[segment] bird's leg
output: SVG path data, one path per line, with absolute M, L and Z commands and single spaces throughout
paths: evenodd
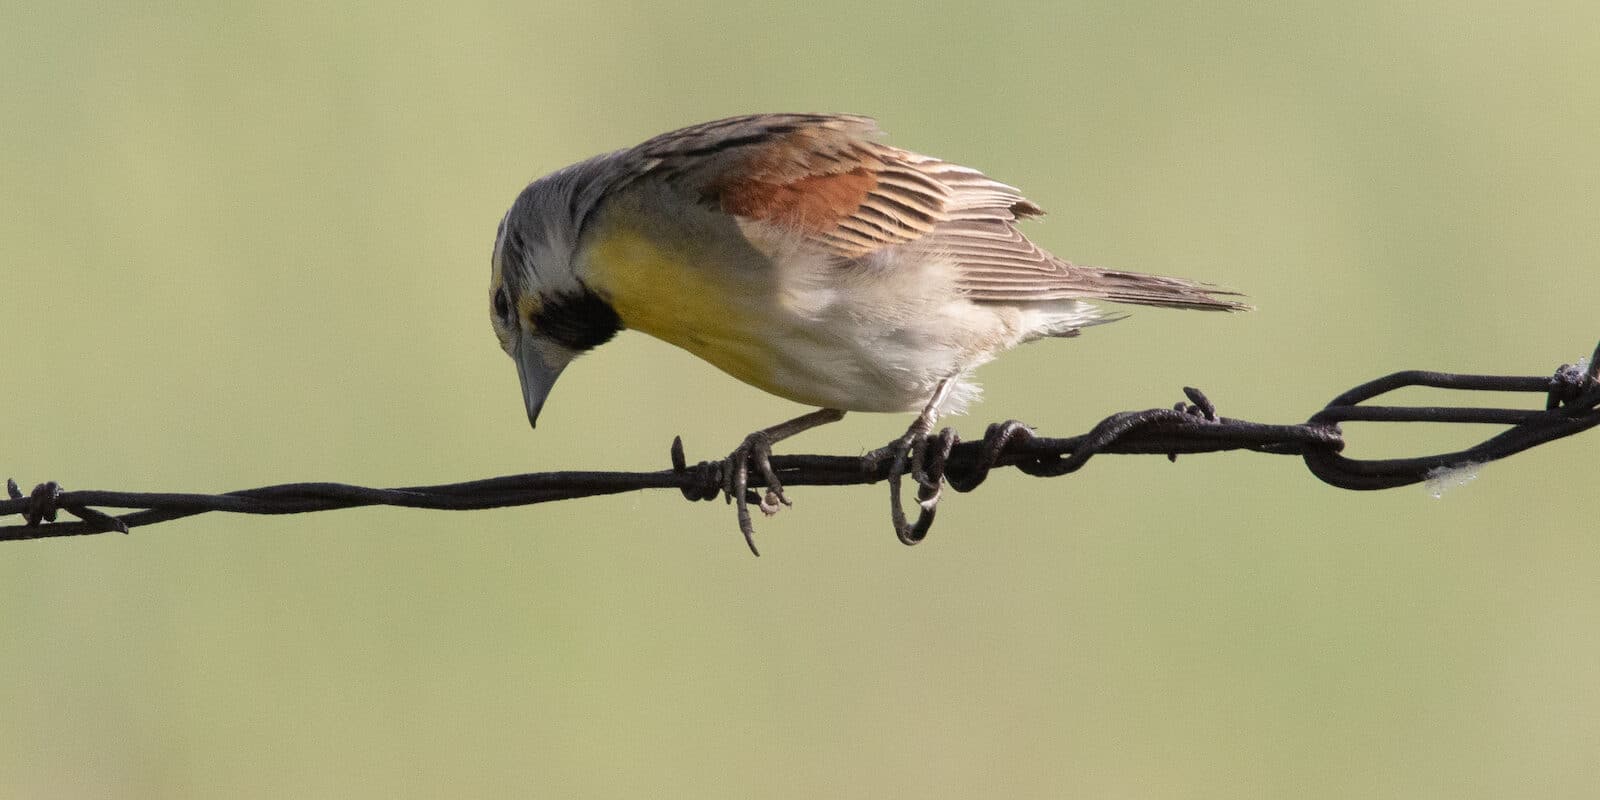
M 866 455 L 875 466 L 885 458 L 892 458 L 887 476 L 890 486 L 892 511 L 897 534 L 903 543 L 910 545 L 919 542 L 931 521 L 940 496 L 942 486 L 938 477 L 930 478 L 924 474 L 922 465 L 929 437 L 937 421 L 940 410 L 954 386 L 954 378 L 946 378 L 938 384 L 931 399 L 904 434 L 884 447 Z M 900 486 L 902 477 L 906 474 L 908 465 L 912 475 L 921 487 L 918 500 L 923 512 L 916 527 L 907 524 L 900 504 Z
M 954 380 L 949 378 L 939 381 L 932 397 L 904 434 L 885 446 L 865 455 L 875 463 L 880 463 L 883 458 L 894 457 L 890 474 L 904 475 L 908 458 L 919 443 L 925 441 L 938 419 L 940 409 L 946 400 L 954 386 Z
M 753 541 L 753 525 L 750 518 L 746 494 L 751 466 L 755 466 L 766 485 L 766 491 L 757 505 L 765 515 L 770 516 L 777 513 L 782 506 L 791 505 L 770 463 L 771 446 L 775 443 L 810 429 L 842 419 L 846 412 L 838 409 L 824 408 L 752 433 L 729 455 L 724 480 L 724 493 L 727 499 L 736 504 L 739 525 L 753 554 L 759 555 Z

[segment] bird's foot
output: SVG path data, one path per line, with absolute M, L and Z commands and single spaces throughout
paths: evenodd
M 784 506 L 792 505 L 785 495 L 784 490 L 771 465 L 772 441 L 770 434 L 765 430 L 752 433 L 729 455 L 725 462 L 729 467 L 725 475 L 724 493 L 730 501 L 746 495 L 752 466 L 766 486 L 766 493 L 758 498 L 758 506 L 765 515 L 772 516 Z
M 920 420 L 904 433 L 886 446 L 865 455 L 867 462 L 875 472 L 887 460 L 889 465 L 886 478 L 889 483 L 892 522 L 899 540 L 906 545 L 915 545 L 925 537 L 933 522 L 942 493 L 944 460 L 956 439 L 953 431 L 947 427 L 937 435 L 930 435 L 930 426 Z M 909 522 L 902 505 L 901 492 L 902 478 L 909 474 L 918 486 L 917 497 L 919 512 L 915 522 Z
M 723 493 L 727 502 L 735 504 L 739 527 L 752 553 L 759 556 L 759 552 L 753 540 L 754 532 L 749 506 L 752 500 L 763 514 L 770 517 L 786 506 L 792 506 L 771 465 L 772 436 L 767 430 L 751 433 L 723 462 Z M 765 492 L 759 494 L 749 488 L 752 470 L 765 486 Z
M 721 495 L 736 506 L 739 527 L 752 554 L 760 556 L 754 542 L 754 530 L 748 506 L 753 503 L 768 517 L 791 505 L 771 463 L 773 444 L 815 427 L 840 420 L 846 412 L 837 409 L 823 408 L 779 424 L 752 433 L 725 459 L 719 462 L 703 462 L 693 469 L 694 478 L 680 487 L 685 497 L 692 500 L 709 500 Z M 674 472 L 682 474 L 691 472 L 684 457 L 681 438 L 676 438 L 671 450 Z M 752 471 L 766 490 L 759 495 L 749 487 Z

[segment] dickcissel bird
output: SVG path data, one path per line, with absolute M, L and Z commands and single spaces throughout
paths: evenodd
M 557 378 L 572 361 L 625 329 L 638 330 L 686 350 L 747 384 L 819 410 L 753 434 L 733 453 L 726 492 L 740 501 L 741 526 L 749 536 L 744 500 L 748 469 L 754 464 L 769 487 L 760 507 L 770 514 L 787 501 L 766 460 L 771 443 L 853 412 L 920 412 L 908 432 L 885 450 L 902 470 L 906 451 L 929 434 L 939 414 L 959 412 L 977 397 L 972 370 L 1019 344 L 1042 338 L 1075 336 L 1084 328 L 1121 318 L 1087 301 L 1208 310 L 1247 309 L 1216 287 L 1175 278 L 1075 265 L 1038 248 L 1017 225 L 1043 211 L 1013 188 L 970 168 L 883 144 L 873 119 L 833 114 L 759 114 L 698 124 L 572 165 L 534 181 L 521 192 L 499 225 L 492 260 L 490 316 L 501 346 L 516 364 L 530 425 L 536 422 Z

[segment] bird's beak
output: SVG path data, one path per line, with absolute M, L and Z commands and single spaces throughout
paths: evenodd
M 553 386 L 565 365 L 553 367 L 547 364 L 537 347 L 525 341 L 517 351 L 515 358 L 530 426 L 535 427 L 538 416 Z

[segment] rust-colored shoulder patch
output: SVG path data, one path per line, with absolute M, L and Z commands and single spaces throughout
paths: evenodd
M 832 230 L 857 211 L 877 184 L 877 179 L 871 170 L 863 166 L 844 172 L 829 174 L 813 174 L 782 183 L 759 180 L 730 181 L 718 187 L 716 194 L 721 210 L 727 213 L 748 218 L 790 225 L 813 233 L 822 233 Z

